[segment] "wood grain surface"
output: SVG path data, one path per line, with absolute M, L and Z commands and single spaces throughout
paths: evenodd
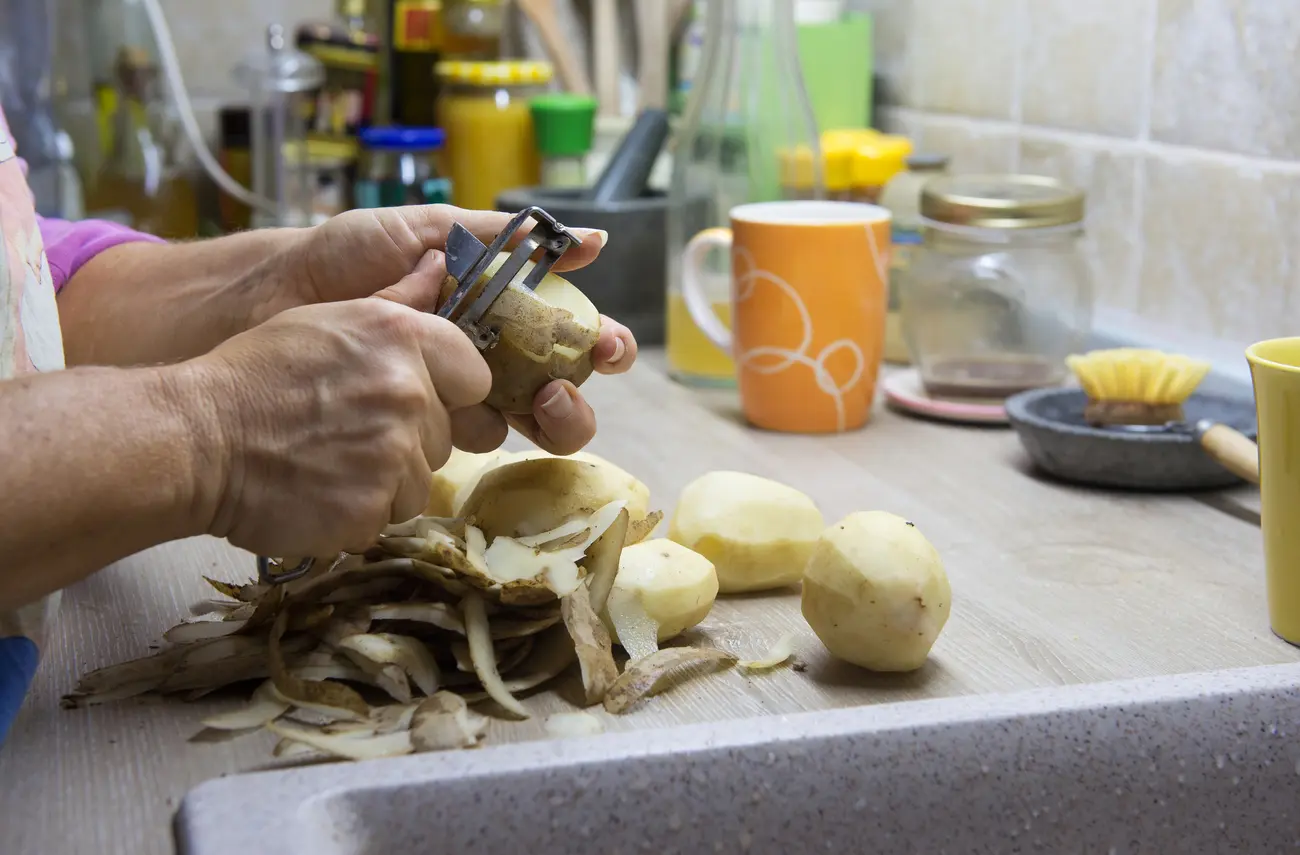
M 641 728 L 869 704 L 1298 661 L 1300 652 L 1272 636 L 1266 618 L 1257 494 L 1250 488 L 1196 497 L 1107 493 L 1048 482 L 1031 473 L 1012 431 L 921 422 L 880 409 L 866 430 L 834 438 L 759 433 L 740 423 L 732 393 L 696 393 L 666 378 L 660 355 L 652 352 L 624 379 L 592 378 L 585 390 L 599 413 L 600 434 L 590 448 L 642 478 L 665 513 L 687 481 L 711 469 L 739 469 L 781 480 L 813 495 L 829 522 L 853 510 L 885 509 L 912 519 L 943 555 L 955 594 L 952 616 L 925 669 L 909 676 L 877 676 L 831 661 L 800 617 L 797 591 L 722 600 L 697 635 L 748 657 L 760 655 L 785 632 L 794 631 L 804 669 L 749 676 L 733 671 L 700 678 L 652 699 L 626 717 L 604 717 L 609 729 Z M 0 754 L 0 852 L 147 855 L 172 851 L 170 817 L 185 792 L 205 779 L 268 766 L 271 739 L 255 736 L 219 744 L 190 743 L 202 717 L 239 703 L 230 695 L 196 702 L 136 700 L 76 711 L 59 710 L 59 697 L 87 670 L 141 655 L 205 593 L 200 573 L 236 581 L 252 574 L 252 557 L 214 541 L 203 539 L 164 546 L 118 564 L 66 592 L 57 637 L 46 654 L 33 693 Z M 495 723 L 488 739 L 499 742 L 543 737 L 541 715 L 528 723 Z M 526 699 L 538 714 L 566 708 L 570 685 Z

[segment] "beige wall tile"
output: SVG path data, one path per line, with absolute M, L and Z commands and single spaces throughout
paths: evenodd
M 1173 143 L 1284 158 L 1300 158 L 1300 74 L 1296 73 L 1295 58 L 1300 45 L 1300 3 L 1286 0 L 1160 0 L 1151 125 L 1152 138 Z
M 997 119 L 1014 119 L 1015 93 L 1019 56 L 1025 20 L 1024 0 L 912 0 L 909 24 L 911 31 L 908 57 L 916 69 L 909 77 L 905 101 L 929 110 Z
M 910 0 L 850 0 L 848 7 L 856 11 L 869 12 L 872 17 L 873 39 L 873 73 L 881 78 L 884 84 L 882 99 L 886 104 L 911 107 L 917 106 L 913 81 L 914 63 L 910 61 L 911 34 L 911 22 L 914 5 Z
M 1029 124 L 1130 137 L 1138 135 L 1149 77 L 1151 47 L 1149 33 L 1156 0 L 1033 0 L 1027 4 L 1028 18 L 1022 76 L 1022 119 Z
M 245 93 L 231 78 L 232 67 L 249 51 L 264 45 L 265 28 L 270 22 L 267 5 L 257 0 L 222 0 L 218 4 L 208 0 L 161 0 L 172 31 L 187 86 L 193 96 L 238 99 Z M 307 19 L 327 19 L 333 14 L 332 0 L 280 0 L 274 6 L 283 24 L 291 31 L 300 22 Z
M 1026 135 L 1021 139 L 1018 172 L 1050 176 L 1079 187 L 1086 193 L 1087 227 L 1081 248 L 1092 262 L 1095 299 L 1098 305 L 1132 312 L 1138 307 L 1137 268 L 1140 257 L 1140 237 L 1134 203 L 1140 155 L 1132 151 L 1118 152 L 1106 145 L 1081 141 L 1069 142 Z
M 1018 135 L 1005 127 L 971 120 L 914 113 L 912 117 L 915 149 L 919 152 L 949 155 L 951 172 L 1005 172 L 1014 171 L 1018 153 Z
M 1192 332 L 1242 341 L 1287 334 L 1287 295 L 1300 289 L 1300 177 L 1257 167 L 1242 167 L 1192 154 L 1147 158 L 1144 163 L 1145 179 L 1141 217 L 1145 242 L 1138 305 L 1142 317 Z

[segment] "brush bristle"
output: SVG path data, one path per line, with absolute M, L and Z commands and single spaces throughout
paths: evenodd
M 1200 384 L 1210 369 L 1208 362 L 1177 354 L 1167 354 L 1157 350 L 1132 348 L 1116 348 L 1069 356 L 1065 361 L 1092 402 L 1121 402 L 1150 405 L 1155 408 L 1181 405 Z

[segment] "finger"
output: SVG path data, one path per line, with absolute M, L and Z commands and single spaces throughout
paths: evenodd
M 432 473 L 428 464 L 422 454 L 412 454 L 407 473 L 399 485 L 392 502 L 389 521 L 393 523 L 404 522 L 422 514 L 428 505 L 432 480 Z
M 484 453 L 497 449 L 504 442 L 508 432 L 508 426 L 502 414 L 497 410 L 484 404 L 474 406 L 454 411 L 450 415 L 450 431 L 453 444 L 461 450 L 476 453 Z
M 453 429 L 450 413 L 437 397 L 435 392 L 435 396 L 430 398 L 431 403 L 420 426 L 420 434 L 421 448 L 426 465 L 430 469 L 435 471 L 443 466 L 450 457 L 452 446 Z
M 412 228 L 425 247 L 440 250 L 445 248 L 446 240 L 453 224 L 458 222 L 488 246 L 506 227 L 514 214 L 502 212 L 464 209 L 449 205 L 406 206 L 397 210 Z M 581 242 L 567 251 L 552 269 L 556 272 L 574 270 L 590 264 L 609 240 L 606 231 L 581 228 L 570 229 Z M 512 249 L 536 224 L 530 219 L 508 240 L 507 247 Z
M 426 251 L 412 271 L 396 283 L 379 292 L 375 296 L 393 301 L 425 313 L 436 311 L 442 285 L 446 276 L 445 257 L 441 251 L 431 249 Z
M 595 370 L 603 374 L 619 374 L 628 371 L 635 362 L 638 351 L 636 340 L 631 331 L 625 326 L 602 314 L 599 339 L 592 353 Z
M 595 436 L 596 419 L 593 411 L 570 381 L 556 380 L 544 387 L 534 399 L 534 410 L 531 415 L 506 417 L 509 423 L 539 447 L 553 454 L 566 455 L 580 450 Z
M 407 318 L 416 328 L 415 335 L 437 397 L 449 412 L 482 403 L 491 389 L 491 372 L 479 351 L 465 334 L 453 322 L 433 314 L 412 311 Z

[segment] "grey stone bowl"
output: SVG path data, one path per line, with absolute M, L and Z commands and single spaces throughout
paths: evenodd
M 1032 461 L 1044 471 L 1063 480 L 1096 486 L 1137 490 L 1170 491 L 1223 488 L 1244 483 L 1210 457 L 1191 433 L 1170 432 L 1140 433 L 1089 426 L 1083 418 L 1087 397 L 1079 388 L 1049 388 L 1020 393 L 1006 400 L 1005 408 L 1011 424 Z M 1183 406 L 1189 424 L 1205 418 L 1233 427 L 1254 440 L 1257 433 L 1254 400 L 1195 393 Z

